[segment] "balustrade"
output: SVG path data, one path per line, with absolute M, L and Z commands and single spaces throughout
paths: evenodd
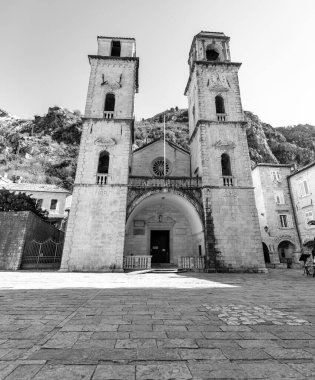
M 221 114 L 217 113 L 217 120 L 220 121 L 226 121 L 227 119 L 227 115 L 225 114 Z
M 142 187 L 147 188 L 152 187 L 185 188 L 197 188 L 202 186 L 202 179 L 199 177 L 172 177 L 160 178 L 140 176 L 129 176 L 129 186 L 134 187 Z
M 152 256 L 147 255 L 137 256 L 133 256 L 129 255 L 131 256 L 124 256 L 123 259 L 123 268 L 126 269 L 150 269 L 151 267 L 151 258 Z
M 101 173 L 97 173 L 96 178 L 96 184 L 99 185 L 106 185 L 108 182 L 108 174 L 106 173 L 107 174 Z
M 233 186 L 233 177 L 231 176 L 225 176 L 221 177 L 223 178 L 223 186 Z
M 114 111 L 104 111 L 104 118 L 107 119 L 112 119 L 114 116 Z
M 196 257 L 186 256 L 182 256 L 178 258 L 178 268 L 185 269 L 196 269 L 200 270 L 205 268 L 205 264 L 204 257 Z

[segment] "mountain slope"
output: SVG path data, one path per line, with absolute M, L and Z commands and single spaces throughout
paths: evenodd
M 25 120 L 15 117 L 0 109 L 0 175 L 7 171 L 9 178 L 22 177 L 23 182 L 50 183 L 58 185 L 71 190 L 73 185 L 82 126 L 82 119 L 79 113 L 56 107 L 51 107 L 45 116 L 35 116 L 34 120 Z M 315 127 L 310 125 L 300 125 L 287 127 L 275 128 L 268 124 L 261 122 L 257 116 L 250 112 L 245 112 L 247 123 L 247 136 L 250 156 L 253 166 L 257 163 L 279 163 L 283 164 L 296 163 L 299 167 L 315 160 Z M 135 129 L 135 143 L 134 148 L 139 147 L 153 140 L 163 136 L 163 124 L 165 116 L 166 138 L 189 150 L 188 139 L 188 109 L 180 109 L 176 107 L 160 113 L 148 119 L 136 122 Z

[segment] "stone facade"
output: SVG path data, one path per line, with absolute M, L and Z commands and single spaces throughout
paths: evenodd
M 307 224 L 311 220 L 315 220 L 315 161 L 305 167 L 289 175 L 288 179 L 295 211 L 297 224 L 297 229 L 300 235 L 303 251 L 308 254 L 311 254 L 312 249 L 314 249 L 315 230 L 315 225 Z
M 301 249 L 295 221 L 295 217 L 289 188 L 287 178 L 292 172 L 292 165 L 262 164 L 258 164 L 252 171 L 253 182 L 255 187 L 255 196 L 259 219 L 260 229 L 264 250 L 265 260 L 267 263 L 276 264 L 280 262 L 285 262 L 289 259 L 297 263 L 301 253 Z
M 186 89 L 189 105 L 190 154 L 182 148 L 169 142 L 158 140 L 132 152 L 134 95 L 138 88 L 138 60 L 135 56 L 135 43 L 134 39 L 98 37 L 98 55 L 90 57 L 91 70 L 82 136 L 73 196 L 72 209 L 69 219 L 61 270 L 68 271 L 96 271 L 123 270 L 123 256 L 151 255 L 155 261 L 164 255 L 163 263 L 176 264 L 182 256 L 205 257 L 207 270 L 237 271 L 265 271 L 257 213 L 255 205 L 244 119 L 241 103 L 238 80 L 239 63 L 230 62 L 229 39 L 222 33 L 201 32 L 194 38 L 189 57 L 190 75 Z
M 192 162 L 192 172 L 202 176 L 202 195 L 205 214 L 205 222 L 206 250 L 210 268 L 225 270 L 243 270 L 264 271 L 265 269 L 251 174 L 249 155 L 245 130 L 244 116 L 242 108 L 238 80 L 238 70 L 241 64 L 230 61 L 229 46 L 229 38 L 222 33 L 201 32 L 194 38 L 189 56 L 190 74 L 185 93 L 188 97 L 190 139 Z M 229 162 L 223 170 L 223 159 Z

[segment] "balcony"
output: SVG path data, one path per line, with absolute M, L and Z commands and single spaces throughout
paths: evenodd
M 223 186 L 233 186 L 233 177 L 231 176 L 225 176 L 221 177 L 223 178 Z
M 108 184 L 108 177 L 109 177 L 107 173 L 106 174 L 104 173 L 97 173 L 96 178 L 96 184 L 99 185 L 104 185 Z
M 202 178 L 198 177 L 171 177 L 161 178 L 141 176 L 129 176 L 128 187 L 149 188 L 160 188 L 164 187 L 173 188 L 200 188 L 202 185 Z
M 104 111 L 104 112 L 103 114 L 105 119 L 113 119 L 114 117 L 114 111 Z
M 225 113 L 219 114 L 221 113 L 217 113 L 217 121 L 221 122 L 223 121 L 227 121 L 227 115 Z

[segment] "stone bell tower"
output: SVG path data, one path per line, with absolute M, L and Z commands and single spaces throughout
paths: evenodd
M 73 193 L 72 207 L 69 218 L 61 267 L 62 271 L 97 271 L 122 270 L 124 245 L 128 179 L 134 123 L 133 115 L 135 94 L 138 90 L 138 69 L 139 61 L 135 54 L 135 40 L 131 38 L 98 37 L 98 54 L 88 56 L 91 68 L 79 155 Z
M 189 123 L 192 171 L 193 175 L 202 177 L 203 191 L 203 201 L 205 220 L 205 234 L 207 265 L 209 269 L 224 270 L 240 270 L 265 271 L 265 267 L 257 213 L 255 203 L 246 133 L 246 124 L 242 108 L 238 78 L 239 63 L 231 62 L 229 43 L 229 38 L 222 33 L 212 32 L 201 32 L 194 37 L 190 50 L 188 63 L 190 71 L 185 93 L 188 97 L 189 109 Z

